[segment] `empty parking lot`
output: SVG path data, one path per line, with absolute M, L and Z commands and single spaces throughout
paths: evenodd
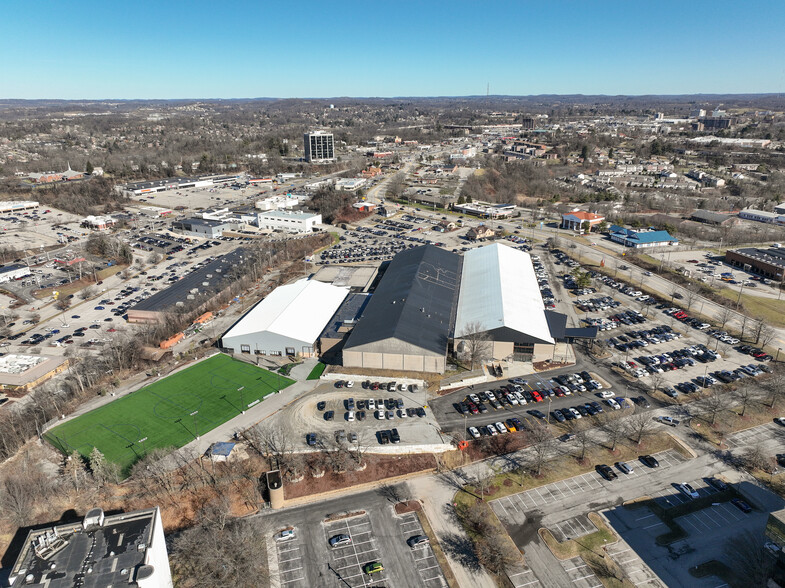
M 503 522 L 514 524 L 523 524 L 526 520 L 526 512 L 544 507 L 549 504 L 576 497 L 582 499 L 588 494 L 603 489 L 612 489 L 614 484 L 618 485 L 619 481 L 609 482 L 593 471 L 544 486 L 494 500 L 491 503 L 493 509 Z M 651 469 L 637 462 L 631 462 L 634 466 L 634 471 L 627 475 L 621 474 L 621 481 L 639 478 L 683 462 L 685 458 L 672 449 L 655 455 L 660 463 L 660 468 Z

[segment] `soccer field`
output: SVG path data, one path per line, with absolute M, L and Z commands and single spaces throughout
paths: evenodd
M 147 452 L 160 447 L 180 447 L 236 416 L 245 408 L 256 403 L 266 396 L 293 383 L 293 380 L 243 362 L 237 361 L 226 355 L 219 354 L 63 424 L 48 430 L 44 436 L 54 446 L 66 454 L 76 451 L 87 457 L 95 446 L 103 453 L 107 460 L 119 464 L 125 476 L 129 473 L 130 467 Z

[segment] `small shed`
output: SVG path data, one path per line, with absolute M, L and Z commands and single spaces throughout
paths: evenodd
M 214 461 L 227 461 L 236 444 L 232 442 L 215 442 L 210 448 L 206 454 Z

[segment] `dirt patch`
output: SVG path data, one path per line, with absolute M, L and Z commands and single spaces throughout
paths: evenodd
M 284 495 L 287 500 L 345 488 L 373 481 L 379 481 L 389 478 L 436 468 L 436 458 L 431 454 L 415 454 L 399 456 L 378 456 L 365 454 L 366 468 L 362 471 L 349 471 L 338 473 L 328 470 L 322 478 L 313 478 L 309 477 L 293 486 L 284 486 Z
M 416 512 L 422 510 L 422 506 L 420 502 L 416 500 L 408 500 L 410 501 L 401 502 L 397 503 L 394 508 L 397 515 L 399 515 L 412 512 Z

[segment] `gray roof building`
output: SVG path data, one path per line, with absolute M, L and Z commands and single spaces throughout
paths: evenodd
M 169 286 L 137 304 L 128 310 L 128 322 L 154 322 L 160 320 L 162 314 L 176 306 L 197 301 L 206 302 L 226 288 L 236 275 L 231 271 L 234 267 L 243 263 L 245 257 L 251 254 L 244 248 L 239 248 L 216 259 L 199 269 L 189 273 Z
M 427 245 L 400 252 L 391 262 L 366 308 L 361 319 L 344 345 L 343 356 L 345 366 L 440 372 L 445 371 L 447 344 L 453 328 L 461 275 L 461 256 L 431 245 Z
M 128 586 L 142 588 L 169 588 L 173 587 L 160 512 L 157 508 L 106 516 L 100 508 L 90 509 L 81 522 L 57 525 L 31 531 L 9 575 L 9 585 L 44 588 L 104 588 L 110 586 Z
M 690 219 L 699 222 L 710 224 L 720 225 L 732 219 L 732 216 L 702 209 L 701 210 L 697 210 L 691 214 Z

